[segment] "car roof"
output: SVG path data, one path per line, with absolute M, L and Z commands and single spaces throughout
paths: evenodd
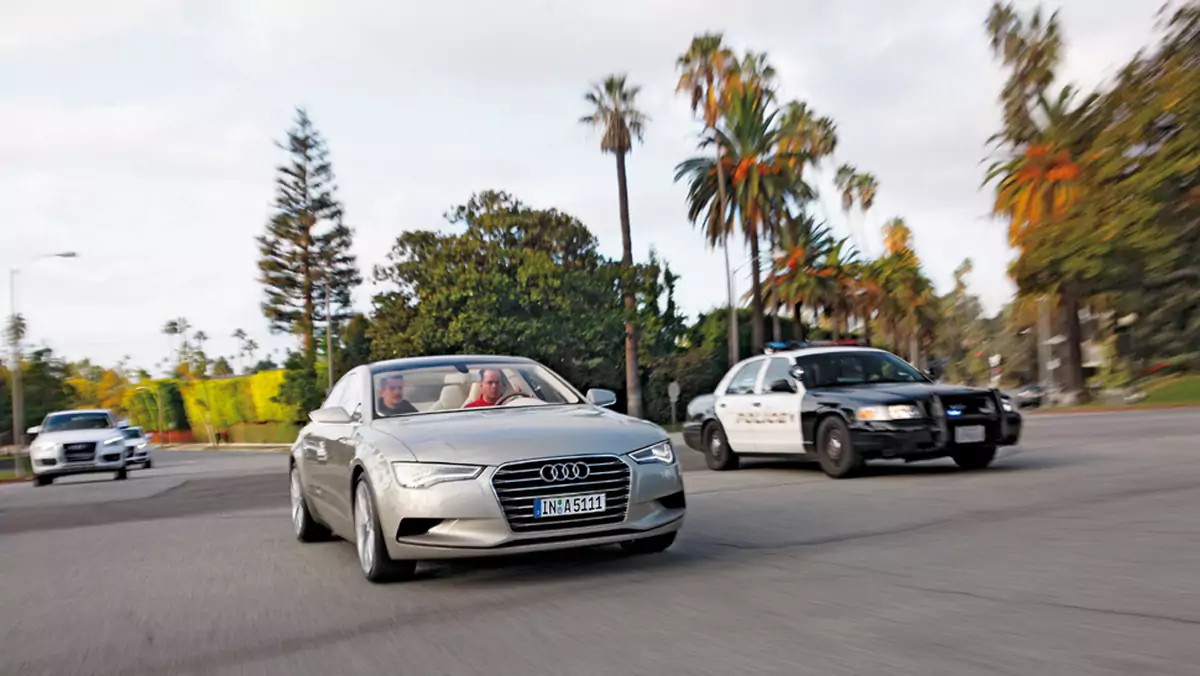
M 369 370 L 373 374 L 399 369 L 417 367 L 429 367 L 450 366 L 468 363 L 474 363 L 519 364 L 537 363 L 533 360 L 525 357 L 503 355 L 473 354 L 469 355 L 435 355 L 394 359 L 375 362 L 369 365 Z
M 94 414 L 102 414 L 111 415 L 110 411 L 106 409 L 72 409 L 68 410 L 55 411 L 47 415 L 50 416 L 85 413 Z
M 756 355 L 756 357 L 773 357 L 777 356 L 792 357 L 796 357 L 804 355 L 809 355 L 842 352 L 872 352 L 892 354 L 886 350 L 868 346 L 836 345 L 830 345 L 828 346 L 822 346 L 806 347 L 768 352 L 761 355 Z

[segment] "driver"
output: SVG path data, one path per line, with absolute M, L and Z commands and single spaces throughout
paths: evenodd
M 480 397 L 464 405 L 464 408 L 468 408 L 494 406 L 501 397 L 504 390 L 504 386 L 501 377 L 501 372 L 497 369 L 488 367 L 481 370 L 481 390 Z
M 414 413 L 418 412 L 414 405 L 409 401 L 405 399 L 405 383 L 404 376 L 399 373 L 384 375 L 380 387 L 381 398 L 377 401 L 377 409 L 380 415 L 387 416 Z

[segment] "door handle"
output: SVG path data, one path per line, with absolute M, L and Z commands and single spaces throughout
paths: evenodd
M 753 401 L 752 406 L 757 407 L 761 407 L 761 402 L 754 402 Z

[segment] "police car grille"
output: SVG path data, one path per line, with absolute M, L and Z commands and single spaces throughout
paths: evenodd
M 511 530 L 516 533 L 539 532 L 619 524 L 624 521 L 629 502 L 631 471 L 627 464 L 614 456 L 580 456 L 516 462 L 502 466 L 492 478 L 492 484 Z M 538 518 L 534 517 L 534 500 L 538 498 L 603 493 L 606 501 L 606 509 L 602 512 Z M 545 481 L 542 476 L 542 468 L 548 464 L 584 462 L 588 469 L 588 477 L 579 480 Z

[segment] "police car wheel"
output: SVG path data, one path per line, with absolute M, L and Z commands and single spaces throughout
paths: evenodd
M 707 466 L 712 470 L 721 471 L 737 469 L 740 463 L 739 457 L 730 446 L 723 430 L 719 424 L 712 424 L 707 429 L 704 437 L 705 441 L 705 458 Z
M 843 478 L 851 476 L 863 466 L 862 458 L 855 450 L 848 426 L 839 416 L 832 415 L 825 418 L 819 426 L 817 436 L 817 454 L 819 463 L 823 471 L 832 478 Z

